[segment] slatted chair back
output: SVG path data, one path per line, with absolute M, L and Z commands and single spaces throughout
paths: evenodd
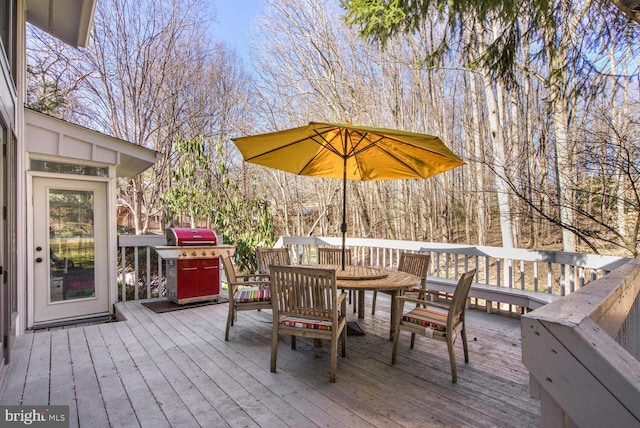
M 258 267 L 261 272 L 269 272 L 269 265 L 291 265 L 290 253 L 288 248 L 258 248 L 257 253 Z
M 220 257 L 228 284 L 234 284 L 238 282 L 235 269 L 230 256 L 224 255 Z M 231 289 L 232 285 L 229 285 L 229 294 L 231 294 Z
M 414 287 L 407 290 L 407 292 L 418 292 L 421 298 L 427 287 L 427 277 L 429 270 L 430 258 L 430 254 L 426 253 L 415 253 L 401 252 L 398 269 L 397 270 L 415 275 L 421 278 L 421 283 L 419 288 Z
M 415 275 L 421 278 L 421 283 L 419 287 L 412 287 L 406 290 L 404 294 L 413 294 L 423 298 L 427 285 L 427 277 L 429 269 L 430 258 L 430 254 L 426 253 L 419 253 L 401 252 L 397 270 Z M 372 315 L 375 315 L 377 296 L 377 290 L 374 290 L 372 301 Z
M 319 247 L 317 250 L 317 254 L 318 264 L 329 265 L 342 265 L 342 248 L 328 247 Z M 352 253 L 351 249 L 345 249 L 345 265 L 352 265 Z
M 465 319 L 465 310 L 467 305 L 468 295 L 476 272 L 475 268 L 474 270 L 464 273 L 459 280 L 454 293 L 448 315 L 447 322 L 447 327 L 450 329 L 455 328 L 457 323 L 464 323 Z
M 291 335 L 291 348 L 296 349 L 296 336 L 302 336 L 316 339 L 329 340 L 331 344 L 330 367 L 330 382 L 335 382 L 336 373 L 338 340 L 342 338 L 342 356 L 346 356 L 346 293 L 338 294 L 335 270 L 293 266 L 284 266 L 270 265 L 270 271 L 272 298 L 273 320 L 271 367 L 271 372 L 276 372 L 278 334 Z
M 332 309 L 337 297 L 337 291 L 335 279 L 335 271 L 324 269 L 296 268 L 280 269 L 279 266 L 271 272 L 271 279 L 273 286 L 274 296 L 278 314 L 283 317 L 289 316 L 311 318 L 331 322 L 335 321 L 332 317 L 338 313 Z

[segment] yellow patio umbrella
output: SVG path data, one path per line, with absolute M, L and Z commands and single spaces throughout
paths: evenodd
M 342 124 L 310 122 L 309 125 L 275 132 L 232 139 L 247 162 L 265 166 L 301 175 L 343 179 L 342 262 L 344 270 L 344 256 L 347 227 L 346 222 L 346 180 L 376 180 L 426 178 L 464 164 L 437 136 L 389 129 L 359 126 L 348 123 Z

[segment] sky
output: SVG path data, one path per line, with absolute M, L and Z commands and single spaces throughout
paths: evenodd
M 247 45 L 251 23 L 260 11 L 262 0 L 209 0 L 217 13 L 217 18 L 212 30 L 215 38 L 224 42 L 231 48 L 235 48 L 238 54 L 246 60 L 248 50 Z

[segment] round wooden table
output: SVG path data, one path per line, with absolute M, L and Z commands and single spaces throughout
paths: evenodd
M 351 265 L 347 265 L 343 271 L 341 265 L 313 265 L 311 266 L 326 269 L 334 269 L 336 272 L 337 284 L 338 288 L 357 291 L 358 299 L 357 307 L 358 309 L 358 318 L 364 318 L 364 311 L 365 291 L 370 290 L 385 291 L 391 295 L 390 334 L 390 339 L 393 339 L 393 331 L 395 323 L 395 314 L 394 312 L 396 296 L 400 295 L 404 289 L 421 284 L 421 278 L 415 275 L 400 271 L 363 266 Z

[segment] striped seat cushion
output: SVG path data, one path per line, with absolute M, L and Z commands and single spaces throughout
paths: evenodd
M 302 328 L 322 330 L 326 330 L 328 331 L 332 329 L 332 325 L 331 321 L 311 319 L 306 318 L 290 317 L 283 317 L 280 321 L 281 324 L 288 326 Z
M 270 300 L 270 289 L 266 288 L 251 287 L 251 288 L 238 289 L 235 300 L 239 303 L 262 302 Z
M 446 331 L 446 325 L 448 312 L 447 310 L 434 307 L 416 307 L 402 317 L 403 321 L 409 322 L 439 331 Z

